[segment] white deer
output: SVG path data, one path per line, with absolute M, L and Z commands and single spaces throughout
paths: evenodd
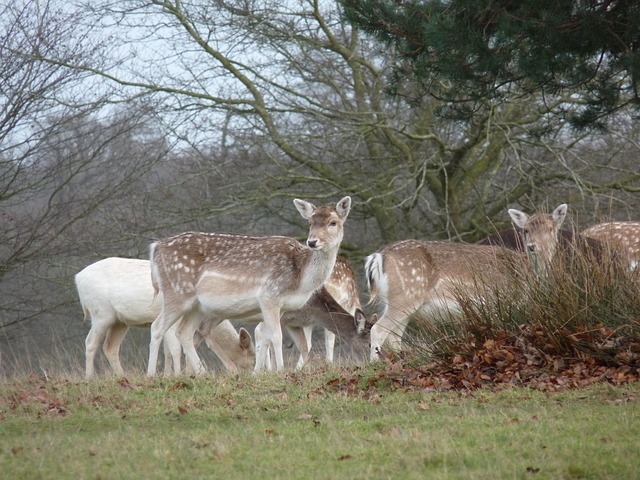
M 79 298 L 85 317 L 91 319 L 91 328 L 86 338 L 86 377 L 94 376 L 95 370 L 95 357 L 100 345 L 104 339 L 103 350 L 114 372 L 120 375 L 124 374 L 119 355 L 120 346 L 130 326 L 149 328 L 160 312 L 162 301 L 160 296 L 156 297 L 151 281 L 150 261 L 144 260 L 110 257 L 94 263 L 86 267 L 74 277 Z M 253 369 L 255 362 L 255 353 L 249 332 L 241 328 L 239 334 L 229 321 L 223 321 L 211 331 L 207 330 L 200 332 L 212 350 L 222 352 L 221 361 L 228 370 L 233 371 Z M 170 373 L 172 363 L 176 374 L 180 373 L 181 346 L 176 336 L 177 323 L 168 331 L 164 337 L 165 355 L 165 374 Z
M 626 221 L 618 221 L 616 222 L 608 222 L 594 225 L 582 231 L 582 235 L 589 238 L 600 241 L 607 246 L 622 259 L 626 260 L 630 270 L 634 271 L 640 267 L 640 222 Z
M 343 236 L 344 224 L 351 208 L 351 197 L 344 197 L 334 206 L 317 207 L 306 201 L 295 199 L 294 204 L 302 216 L 309 221 L 310 227 L 306 245 L 292 238 L 277 236 L 258 237 L 210 233 L 188 232 L 153 243 L 150 248 L 153 285 L 162 292 L 164 300 L 161 313 L 152 325 L 150 347 L 148 375 L 155 375 L 159 345 L 166 331 L 182 317 L 182 326 L 178 337 L 188 360 L 197 374 L 203 372 L 204 368 L 193 345 L 193 336 L 204 316 L 220 321 L 224 319 L 241 319 L 258 322 L 264 320 L 265 326 L 256 362 L 256 371 L 266 367 L 268 348 L 273 348 L 277 370 L 283 368 L 281 313 L 301 308 L 316 290 L 321 288 L 332 272 Z
M 325 360 L 331 364 L 334 360 L 334 349 L 336 334 L 344 341 L 356 349 L 369 339 L 365 329 L 367 321 L 363 313 L 358 291 L 355 273 L 351 265 L 345 257 L 338 256 L 331 275 L 324 285 L 325 292 L 313 295 L 305 305 L 299 310 L 284 313 L 281 318 L 281 323 L 289 333 L 300 353 L 296 368 L 302 368 L 308 361 L 312 343 L 312 333 L 315 326 L 324 327 L 325 351 Z M 259 350 L 260 340 L 264 326 L 261 321 L 256 327 L 254 335 Z M 269 352 L 267 367 L 271 370 L 271 353 Z

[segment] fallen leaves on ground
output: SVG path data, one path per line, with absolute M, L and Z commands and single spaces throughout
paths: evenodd
M 66 416 L 69 412 L 66 401 L 56 394 L 56 386 L 49 388 L 45 380 L 35 375 L 29 375 L 28 384 L 14 391 L 7 397 L 6 401 L 10 409 L 16 409 L 20 407 L 31 405 L 36 405 L 38 416 L 42 415 L 53 416 Z
M 499 389 L 508 386 L 521 386 L 544 391 L 557 391 L 579 388 L 602 382 L 621 385 L 637 381 L 640 376 L 640 339 L 615 338 L 615 332 L 603 326 L 562 336 L 564 344 L 559 346 L 543 330 L 524 325 L 516 336 L 503 332 L 477 346 L 474 342 L 458 345 L 455 353 L 446 358 L 422 364 L 408 355 L 384 353 L 385 366 L 375 375 L 360 375 L 358 369 L 350 371 L 344 369 L 341 376 L 330 381 L 325 386 L 326 391 L 336 391 L 371 398 L 375 392 L 386 389 L 428 392 L 458 390 L 472 391 L 481 388 Z

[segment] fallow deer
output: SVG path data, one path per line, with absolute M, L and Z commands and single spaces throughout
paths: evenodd
M 358 356 L 367 350 L 370 344 L 369 339 L 371 326 L 377 319 L 376 315 L 372 316 L 371 320 L 367 320 L 364 313 L 360 308 L 356 308 L 353 314 L 345 310 L 328 291 L 325 286 L 318 290 L 302 308 L 282 318 L 282 323 L 293 339 L 300 353 L 300 359 L 296 367 L 299 368 L 307 363 L 310 349 L 307 338 L 302 329 L 309 327 L 318 326 L 330 332 L 350 347 L 352 353 Z M 260 344 L 264 323 L 262 322 L 257 325 L 254 333 L 256 344 Z M 267 358 L 267 368 L 271 369 L 271 357 L 269 348 Z
M 458 297 L 464 292 L 471 297 L 482 295 L 493 295 L 491 288 L 509 285 L 514 279 L 513 265 L 518 264 L 520 269 L 524 267 L 522 254 L 502 248 L 503 238 L 492 238 L 489 245 L 472 245 L 447 242 L 434 242 L 410 240 L 387 245 L 366 259 L 365 271 L 372 302 L 378 299 L 383 303 L 384 309 L 380 319 L 371 329 L 371 359 L 377 359 L 379 349 L 386 340 L 392 349 L 400 350 L 402 338 L 411 316 L 419 312 L 428 315 L 459 315 Z M 523 231 L 523 240 L 514 234 L 516 246 L 513 250 L 526 250 L 533 255 L 533 264 L 543 268 L 552 262 L 559 244 L 558 233 L 566 216 L 567 204 L 562 204 L 556 208 L 552 214 L 535 214 L 530 216 L 515 209 L 508 210 L 513 222 Z
M 634 271 L 640 267 L 640 222 L 626 221 L 617 221 L 598 224 L 592 226 L 582 231 L 582 235 L 591 239 L 597 240 L 608 246 L 613 252 L 618 254 L 628 265 L 630 270 Z
M 567 209 L 567 204 L 561 204 L 555 209 L 551 215 L 542 213 L 537 213 L 530 215 L 516 209 L 509 209 L 508 212 L 514 224 L 522 230 L 523 237 L 525 248 L 528 253 L 533 254 L 532 258 L 540 260 L 540 265 L 536 266 L 550 265 L 558 249 L 560 228 L 566 217 Z
M 586 236 L 572 230 L 560 229 L 566 216 L 567 204 L 562 204 L 556 208 L 552 214 L 538 213 L 530 215 L 512 208 L 508 212 L 512 219 L 515 228 L 495 233 L 476 243 L 478 244 L 502 246 L 513 250 L 527 252 L 534 265 L 540 270 L 551 264 L 552 258 L 554 264 L 561 264 L 565 267 L 569 266 L 578 257 L 598 268 L 618 267 L 618 259 L 616 255 L 612 255 L 601 241 Z
M 281 323 L 287 330 L 294 342 L 300 353 L 296 368 L 301 368 L 308 362 L 311 345 L 313 326 L 324 327 L 325 343 L 325 357 L 327 362 L 331 363 L 334 359 L 334 348 L 336 333 L 342 341 L 351 345 L 352 349 L 356 350 L 363 342 L 368 341 L 364 332 L 364 327 L 366 323 L 359 296 L 355 272 L 346 257 L 338 256 L 333 270 L 329 279 L 325 282 L 322 294 L 314 294 L 300 310 L 283 313 Z M 256 328 L 254 335 L 258 345 L 263 327 L 261 322 Z M 327 296 L 332 297 L 333 301 L 328 301 Z
M 383 310 L 379 320 L 372 326 L 370 334 L 370 358 L 375 361 L 379 355 L 379 350 L 386 340 L 391 349 L 400 350 L 402 337 L 411 317 L 417 313 L 432 318 L 458 316 L 461 312 L 458 300 L 462 294 L 473 298 L 495 295 L 497 289 L 507 288 L 513 278 L 512 271 L 517 270 L 514 262 L 526 258 L 520 253 L 500 247 L 475 245 L 449 242 L 406 240 L 386 245 L 365 259 L 365 273 L 372 302 L 382 302 Z
M 210 233 L 188 232 L 153 243 L 150 248 L 153 284 L 163 295 L 163 304 L 161 312 L 151 328 L 148 375 L 155 375 L 159 345 L 166 331 L 182 317 L 178 338 L 196 374 L 202 373 L 204 368 L 193 345 L 193 336 L 204 316 L 220 321 L 225 318 L 257 321 L 264 320 L 265 325 L 255 369 L 260 370 L 266 366 L 267 347 L 273 347 L 277 369 L 283 369 L 281 313 L 301 308 L 316 291 L 322 287 L 332 272 L 343 235 L 344 224 L 351 208 L 351 199 L 347 195 L 335 205 L 318 207 L 307 201 L 295 199 L 294 203 L 300 214 L 309 221 L 310 229 L 305 245 L 292 238 L 277 236 L 259 237 Z
M 74 276 L 80 302 L 86 319 L 91 319 L 91 327 L 85 341 L 86 351 L 86 377 L 92 377 L 95 372 L 95 357 L 100 344 L 104 339 L 103 350 L 113 371 L 120 376 L 124 374 L 119 355 L 120 346 L 130 326 L 149 328 L 160 312 L 162 301 L 160 296 L 155 297 L 151 279 L 150 261 L 145 260 L 111 257 L 92 263 Z M 211 330 L 207 329 L 198 332 L 208 345 L 216 341 L 221 343 L 223 355 L 220 359 L 227 370 L 233 371 L 253 369 L 255 362 L 255 352 L 249 333 L 243 328 L 238 332 L 228 320 L 221 323 Z M 174 373 L 180 373 L 181 346 L 176 336 L 177 323 L 164 335 L 165 367 L 165 374 L 169 373 L 173 364 Z

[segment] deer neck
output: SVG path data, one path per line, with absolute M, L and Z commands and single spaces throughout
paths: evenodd
M 315 250 L 309 249 L 308 251 L 305 267 L 302 272 L 300 282 L 300 289 L 304 291 L 313 292 L 317 291 L 329 279 L 335 264 L 338 252 L 338 248 L 326 249 Z
M 354 328 L 355 324 L 353 316 L 341 306 L 325 287 L 317 291 L 312 297 L 307 304 L 307 308 L 312 312 L 313 317 L 319 326 L 321 326 L 342 338 L 349 341 L 355 336 L 356 332 Z

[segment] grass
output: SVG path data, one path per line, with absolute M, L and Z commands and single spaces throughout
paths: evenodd
M 495 301 L 460 298 L 466 321 L 453 324 L 415 321 L 418 327 L 410 343 L 422 364 L 435 356 L 457 371 L 495 377 L 503 371 L 525 375 L 533 369 L 547 374 L 548 391 L 502 386 L 494 390 L 437 392 L 410 385 L 400 364 L 318 368 L 313 371 L 211 376 L 194 379 L 186 377 L 148 379 L 140 375 L 83 380 L 77 373 L 84 367 L 69 362 L 70 354 L 61 351 L 59 358 L 40 358 L 0 379 L 0 470 L 3 478 L 50 479 L 226 478 L 315 479 L 619 479 L 640 478 L 640 382 L 616 386 L 603 383 L 576 390 L 554 391 L 561 364 L 572 377 L 600 363 L 613 370 L 613 384 L 637 378 L 640 349 L 640 305 L 637 274 L 598 269 L 577 257 L 569 270 L 551 269 L 542 280 L 528 271 L 521 275 L 528 288 L 512 288 L 518 295 L 495 295 Z M 516 360 L 504 360 L 512 353 Z
M 384 389 L 336 390 L 330 385 L 344 373 L 338 367 L 325 370 L 254 375 L 156 379 L 108 377 L 90 381 L 69 377 L 44 379 L 35 376 L 5 379 L 0 387 L 0 470 L 5 478 L 49 479 L 80 478 L 126 479 L 131 478 L 324 478 L 551 479 L 617 479 L 640 477 L 640 390 L 637 384 L 624 387 L 601 385 L 582 390 L 551 394 L 514 388 L 495 392 L 479 390 L 473 394 L 420 392 Z M 376 373 L 374 364 L 357 370 L 365 386 L 367 376 Z
M 525 257 L 514 256 L 514 267 L 507 276 L 508 281 L 502 286 L 478 272 L 476 279 L 476 292 L 462 284 L 455 295 L 463 313 L 462 319 L 444 314 L 441 319 L 419 314 L 415 315 L 410 345 L 426 359 L 437 358 L 450 361 L 455 355 L 474 351 L 477 346 L 506 334 L 514 338 L 521 337 L 524 327 L 536 333 L 538 346 L 546 353 L 558 358 L 582 358 L 590 356 L 610 365 L 637 364 L 640 359 L 640 270 L 629 271 L 626 264 L 620 265 L 618 258 L 610 254 L 598 259 L 588 252 L 570 250 L 556 255 L 556 260 L 542 272 L 529 267 Z

